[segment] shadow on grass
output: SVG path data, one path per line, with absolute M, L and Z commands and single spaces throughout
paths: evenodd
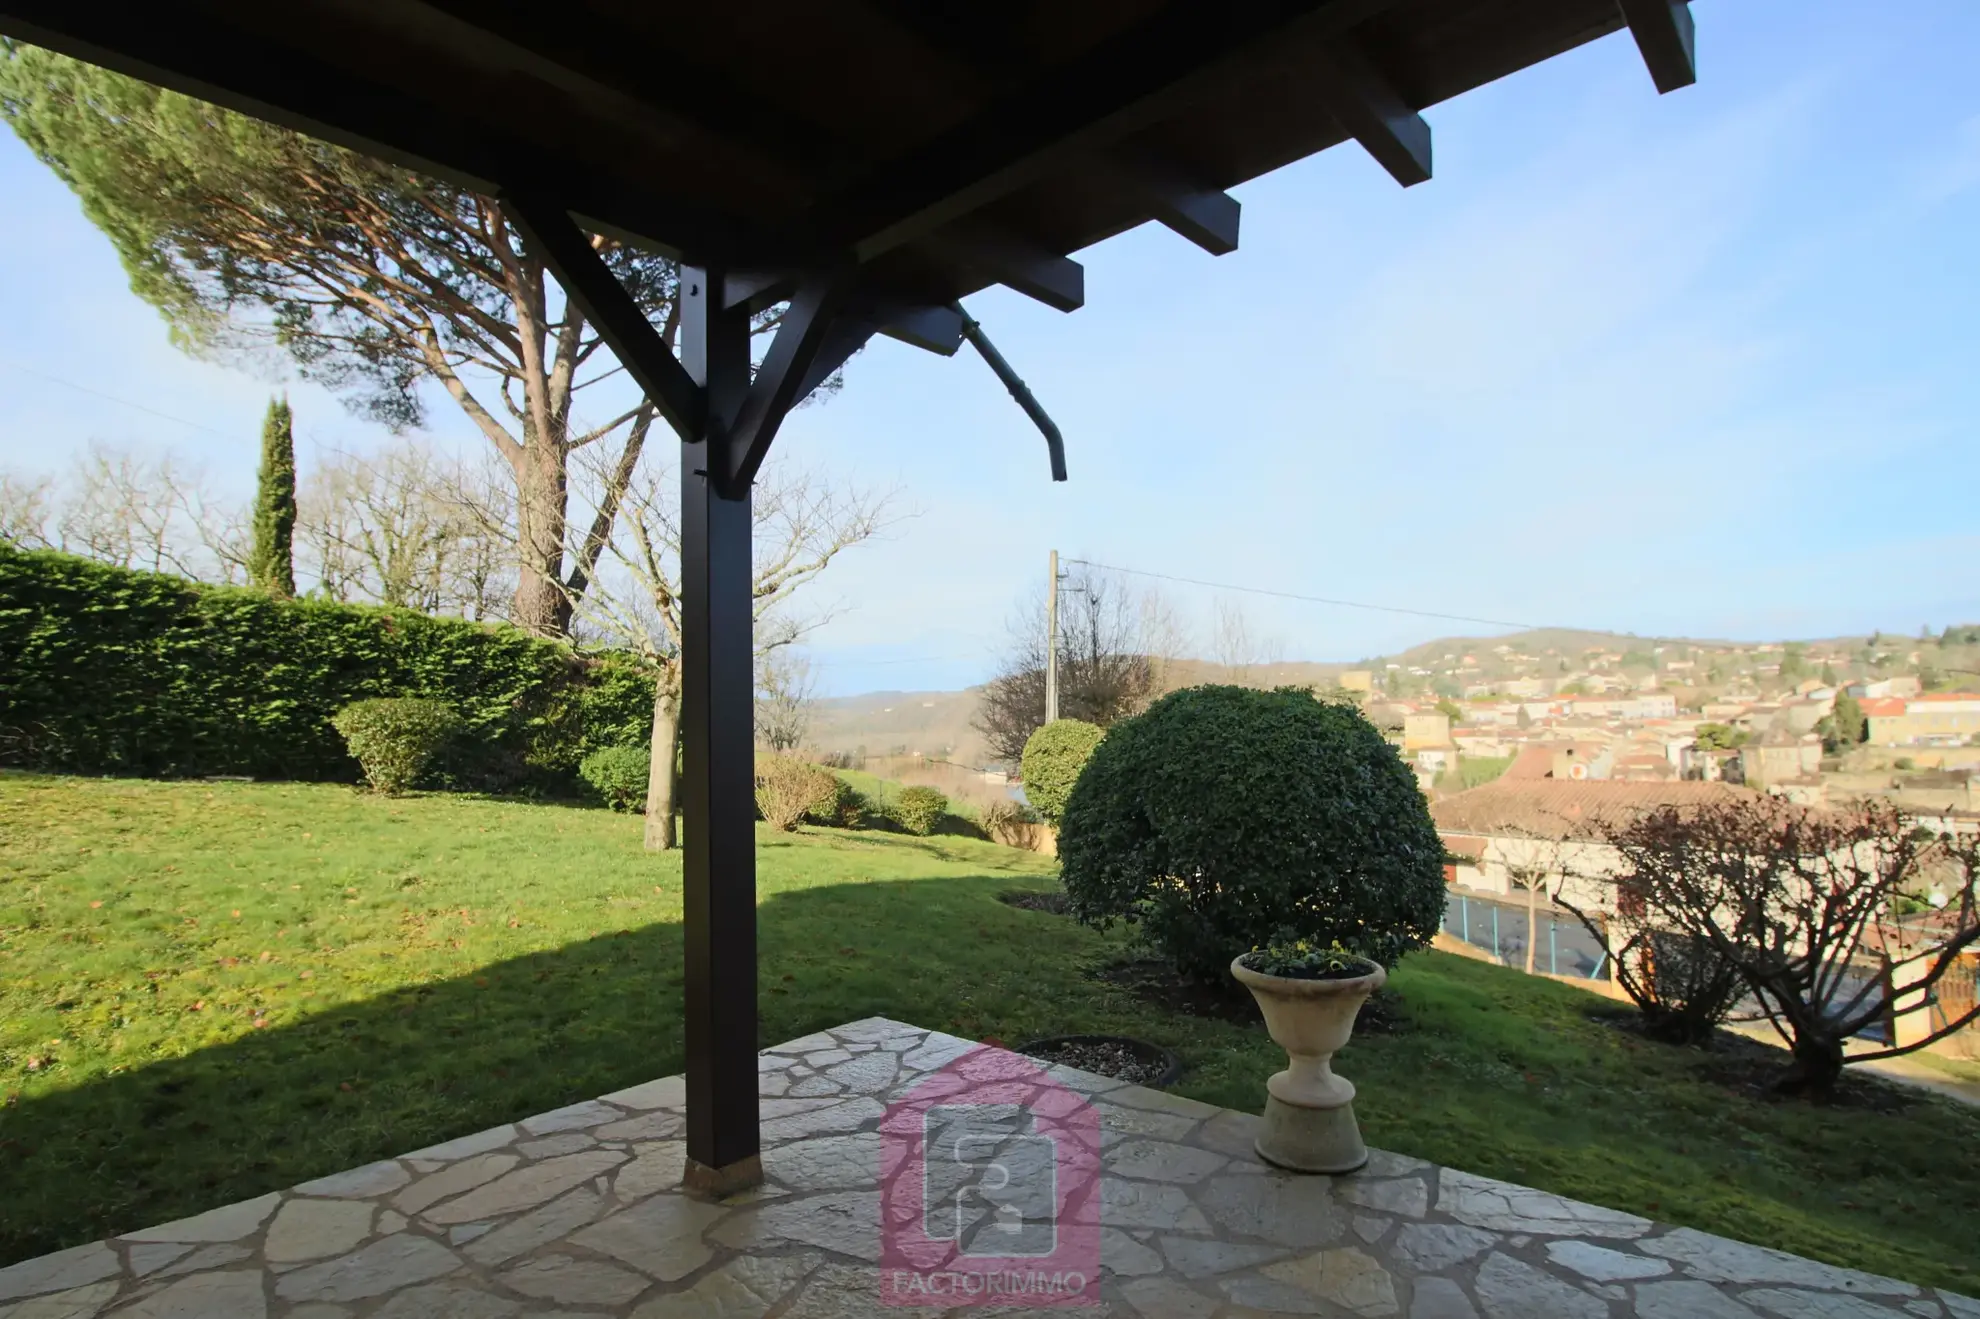
M 609 934 L 479 968 L 474 974 L 403 989 L 0 1110 L 0 1264 L 206 1209 L 681 1070 L 683 1064 L 681 928 L 669 923 Z M 981 1022 L 985 995 L 996 996 L 1004 962 L 980 951 L 1000 947 L 1016 982 L 1038 954 L 1072 965 L 1083 953 L 1078 936 L 1026 930 L 1018 954 L 1016 914 L 993 899 L 1013 882 L 1009 874 L 824 886 L 769 895 L 760 908 L 761 1046 L 871 1014 L 902 1016 L 928 1027 L 968 1030 Z M 973 947 L 964 972 L 952 952 Z M 1007 992 L 1022 1001 L 1028 986 L 1014 983 Z
M 1427 954 L 1406 960 L 1393 981 L 1413 1024 L 1396 1035 L 1358 1035 L 1342 1059 L 1371 1145 L 1895 1277 L 1980 1292 L 1967 1207 L 1980 1202 L 1980 1113 L 1925 1095 L 1892 1114 L 1761 1100 L 1713 1082 L 1714 1056 L 1644 1043 L 1590 1017 L 1586 992 L 1464 959 Z M 660 923 L 485 965 L 471 974 L 405 989 L 0 1110 L 0 1264 L 198 1211 L 678 1071 L 682 1063 L 680 928 Z M 1233 1021 L 1183 1014 L 1086 972 L 1118 961 L 1123 941 L 997 899 L 1013 889 L 1054 880 L 993 871 L 960 877 L 825 884 L 770 893 L 760 907 L 762 1045 L 876 1013 L 973 1038 L 1125 1033 L 1176 1051 L 1187 1067 L 1179 1091 L 1210 1102 L 1256 1110 L 1264 1079 L 1285 1060 L 1248 1013 Z

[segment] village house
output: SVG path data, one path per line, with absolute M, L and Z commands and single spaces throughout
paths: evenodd
M 1868 742 L 1882 746 L 1959 746 L 1980 733 L 1980 693 L 1923 693 L 1908 697 L 1891 696 L 1864 700 L 1861 707 L 1868 722 Z
M 1510 897 L 1524 891 L 1529 875 L 1573 906 L 1588 912 L 1611 911 L 1614 899 L 1612 880 L 1622 869 L 1620 853 L 1603 840 L 1611 828 L 1623 826 L 1661 807 L 1693 808 L 1721 803 L 1749 791 L 1726 784 L 1682 781 L 1644 782 L 1560 777 L 1514 778 L 1510 772 L 1492 783 L 1433 802 L 1430 810 L 1452 861 L 1446 867 L 1447 883 L 1480 893 Z

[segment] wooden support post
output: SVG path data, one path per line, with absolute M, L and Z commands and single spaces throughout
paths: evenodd
M 704 1194 L 725 1195 L 761 1183 L 757 1085 L 757 976 L 753 785 L 752 525 L 749 486 L 724 490 L 715 475 L 725 469 L 730 436 L 750 388 L 749 314 L 746 306 L 724 307 L 720 271 L 682 269 L 680 335 L 682 366 L 707 395 L 702 433 L 684 436 L 681 451 L 683 800 L 687 1188 Z

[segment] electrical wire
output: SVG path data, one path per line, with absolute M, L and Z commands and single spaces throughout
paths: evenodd
M 222 439 L 236 440 L 241 437 L 217 430 L 204 424 L 162 412 L 142 404 L 58 377 L 10 362 L 0 361 L 0 365 L 33 377 L 52 383 L 165 420 L 210 434 Z
M 1080 559 L 1069 559 L 1064 562 L 1105 571 L 1196 586 L 1348 608 L 1524 630 L 1544 630 L 1546 625 L 1362 602 L 1258 587 L 1216 582 L 1106 564 Z M 1564 628 L 1559 630 L 1595 632 L 1603 629 Z

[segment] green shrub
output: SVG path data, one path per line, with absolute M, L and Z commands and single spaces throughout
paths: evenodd
M 579 764 L 579 775 L 612 810 L 640 814 L 645 808 L 651 770 L 650 743 L 645 744 L 602 748 L 587 755 Z
M 1057 824 L 1074 785 L 1095 749 L 1105 737 L 1105 731 L 1096 726 L 1076 719 L 1059 719 L 1038 728 L 1026 742 L 1021 758 L 1020 769 L 1026 799 L 1046 821 Z
M 352 703 L 339 711 L 332 721 L 374 790 L 390 795 L 412 789 L 433 758 L 460 727 L 459 717 L 443 702 L 414 698 L 379 698 Z
M 1127 920 L 1184 974 L 1203 979 L 1221 979 L 1232 957 L 1253 948 L 1303 939 L 1392 965 L 1407 951 L 1428 944 L 1439 926 L 1445 901 L 1441 842 L 1410 770 L 1359 710 L 1293 688 L 1270 692 L 1212 685 L 1171 693 L 1141 715 L 1114 725 L 1079 777 L 1063 814 L 1058 849 L 1071 913 L 1092 926 Z
M 565 644 L 536 638 L 512 627 L 320 600 L 277 600 L 260 591 L 199 585 L 170 575 L 125 570 L 70 555 L 0 546 L 0 762 L 51 771 L 127 775 L 246 775 L 261 778 L 350 781 L 360 773 L 330 721 L 345 705 L 374 697 L 416 697 L 442 701 L 460 716 L 463 732 L 433 760 L 428 780 L 444 787 L 499 791 L 568 792 L 585 753 L 643 739 L 652 713 L 653 678 L 626 661 L 581 661 Z
M 848 783 L 828 770 L 821 770 L 820 794 L 807 809 L 804 817 L 807 822 L 821 826 L 854 829 L 862 827 L 870 807 L 865 797 Z
M 934 788 L 923 786 L 912 786 L 902 790 L 890 809 L 893 817 L 907 833 L 926 837 L 933 832 L 947 810 L 948 800 L 944 794 Z

